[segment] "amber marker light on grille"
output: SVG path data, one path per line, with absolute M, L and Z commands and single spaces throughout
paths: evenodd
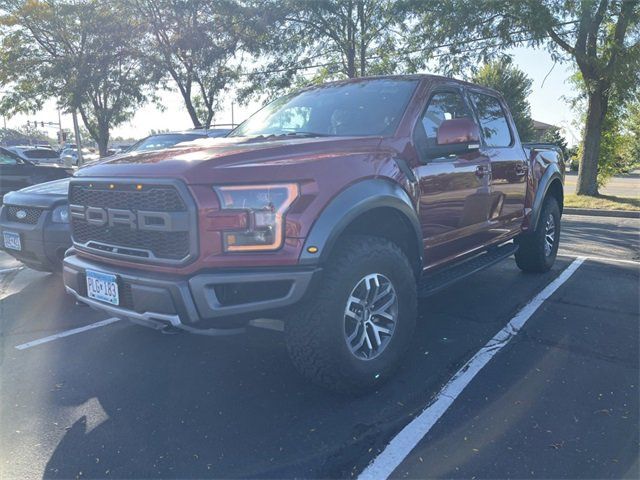
M 314 246 L 311 246 L 307 248 L 307 250 L 308 252 L 314 254 L 318 252 L 318 248 Z
M 143 189 L 143 185 L 139 184 L 136 185 L 136 190 L 141 190 Z

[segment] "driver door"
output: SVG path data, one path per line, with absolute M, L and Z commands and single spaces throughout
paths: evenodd
M 427 267 L 434 266 L 465 254 L 482 246 L 489 236 L 489 223 L 491 176 L 491 164 L 488 157 L 478 150 L 432 158 L 427 153 L 429 148 L 437 146 L 437 137 L 438 129 L 445 120 L 468 118 L 475 122 L 475 118 L 465 96 L 457 89 L 434 90 L 414 131 L 414 142 L 420 157 L 421 165 L 414 170 L 419 182 L 419 214 L 422 230 L 424 246 L 424 256 Z

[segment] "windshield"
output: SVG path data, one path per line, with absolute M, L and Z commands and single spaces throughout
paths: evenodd
M 126 153 L 154 150 L 159 150 L 169 148 L 179 143 L 186 142 L 201 138 L 206 138 L 206 135 L 198 134 L 164 134 L 160 135 L 155 135 L 148 137 L 133 145 Z
M 247 120 L 229 135 L 234 137 L 243 136 L 274 135 L 365 136 L 389 135 L 394 132 L 410 98 L 417 85 L 417 80 L 395 79 L 376 79 L 344 84 L 332 84 L 298 92 L 278 99 L 268 105 Z

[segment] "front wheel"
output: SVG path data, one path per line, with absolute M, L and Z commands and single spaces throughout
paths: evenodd
M 521 235 L 518 239 L 519 247 L 515 255 L 516 262 L 519 268 L 526 272 L 547 272 L 553 265 L 556 258 L 559 244 L 560 234 L 560 219 L 561 221 L 560 209 L 557 201 L 554 197 L 548 196 L 544 201 L 538 224 L 534 232 Z
M 383 238 L 355 235 L 344 239 L 325 267 L 321 281 L 314 292 L 309 292 L 309 299 L 290 314 L 285 323 L 286 342 L 291 359 L 298 370 L 313 382 L 334 390 L 355 393 L 365 390 L 389 378 L 407 349 L 414 329 L 417 313 L 416 281 L 409 261 L 398 246 Z

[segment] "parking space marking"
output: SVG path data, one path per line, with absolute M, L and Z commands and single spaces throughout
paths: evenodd
M 631 260 L 625 259 L 621 259 L 605 257 L 593 256 L 587 256 L 586 259 L 587 260 L 599 261 L 608 262 L 620 263 L 633 265 L 640 266 L 640 261 Z
M 0 269 L 0 274 L 4 274 L 13 272 L 18 270 L 22 268 L 21 266 L 17 266 L 19 267 L 15 267 L 4 269 Z
M 553 281 L 549 284 L 515 315 L 502 330 L 501 330 L 462 367 L 456 373 L 440 391 L 426 409 L 400 431 L 359 475 L 358 480 L 376 480 L 388 478 L 443 415 L 471 381 L 504 346 L 517 334 L 527 321 L 550 296 L 563 284 L 569 279 L 586 259 L 585 257 L 578 257 Z
M 56 340 L 57 339 L 66 337 L 111 324 L 121 320 L 118 318 L 110 318 L 92 324 L 77 328 L 61 332 L 60 333 L 22 344 L 14 347 L 19 350 L 23 350 Z

